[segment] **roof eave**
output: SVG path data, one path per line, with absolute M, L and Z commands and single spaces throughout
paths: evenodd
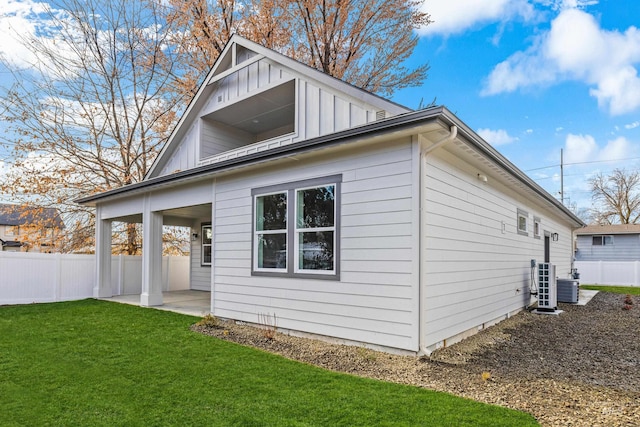
M 497 164 L 519 181 L 548 202 L 555 208 L 570 219 L 574 224 L 574 229 L 586 226 L 586 224 L 558 200 L 541 187 L 494 148 L 480 137 L 476 132 L 471 129 L 455 115 L 445 107 L 443 107 L 443 119 L 450 121 L 449 125 L 454 125 L 458 127 L 458 134 L 463 135 L 470 145 Z

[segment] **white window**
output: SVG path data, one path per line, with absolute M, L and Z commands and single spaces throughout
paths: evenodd
M 322 179 L 316 179 L 253 190 L 254 202 L 253 275 L 270 274 L 285 276 L 301 276 L 334 279 L 339 279 L 339 253 L 338 249 L 339 235 L 339 192 L 341 175 Z
M 524 235 L 528 235 L 528 213 L 525 211 L 518 209 L 517 212 L 517 228 L 518 234 Z
M 201 259 L 201 265 L 211 265 L 212 257 L 212 227 L 209 223 L 205 225 L 202 225 L 201 232 L 202 230 L 201 238 L 202 236 L 201 251 L 202 254 Z
M 263 195 L 255 197 L 255 258 L 254 269 L 287 272 L 287 199 L 288 195 L 286 191 L 278 193 Z
M 296 219 L 295 258 L 296 272 L 324 272 L 333 273 L 335 269 L 335 259 L 334 255 L 335 241 L 335 183 L 323 186 L 296 190 Z
M 534 217 L 534 231 L 533 229 L 534 238 L 540 239 L 541 237 L 541 219 L 537 217 Z

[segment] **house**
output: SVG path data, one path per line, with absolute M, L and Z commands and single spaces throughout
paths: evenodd
M 260 316 L 272 315 L 281 330 L 337 339 L 344 342 L 409 353 L 428 353 L 513 314 L 532 302 L 529 290 L 531 259 L 556 263 L 559 277 L 569 277 L 572 266 L 572 232 L 583 223 L 443 106 L 414 111 L 357 88 L 235 35 L 222 52 L 143 181 L 79 199 L 78 203 L 96 207 L 97 297 L 111 297 L 111 231 L 113 220 L 143 223 L 143 254 L 141 306 L 161 305 L 161 245 L 163 224 L 192 227 L 191 289 L 211 291 L 211 312 L 218 317 L 258 323 Z
M 613 225 L 590 225 L 576 230 L 575 257 L 576 261 L 640 261 L 640 224 L 615 224 Z
M 41 208 L 37 207 L 11 204 L 0 204 L 0 244 L 3 251 L 53 252 L 55 248 L 55 243 L 60 231 L 65 227 L 61 219 L 58 210 L 54 208 Z

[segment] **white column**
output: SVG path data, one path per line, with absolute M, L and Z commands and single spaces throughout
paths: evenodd
M 214 314 L 215 293 L 216 289 L 215 282 L 216 256 L 216 252 L 215 250 L 217 237 L 216 234 L 216 220 L 215 216 L 216 202 L 216 179 L 214 179 L 212 186 L 211 220 L 212 234 L 211 249 L 210 288 L 210 312 Z
M 96 227 L 96 237 L 95 241 L 96 259 L 96 273 L 95 284 L 93 294 L 95 298 L 105 298 L 112 297 L 111 268 L 112 225 L 111 220 L 101 220 L 101 208 L 99 205 L 96 210 L 96 217 L 95 221 Z
M 153 212 L 150 210 L 149 199 L 146 198 L 143 216 L 143 237 L 142 260 L 142 290 L 140 304 L 142 306 L 157 306 L 163 304 L 162 285 L 162 239 L 163 217 L 162 213 L 158 212 Z

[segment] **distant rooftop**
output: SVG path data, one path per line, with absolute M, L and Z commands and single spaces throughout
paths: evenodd
M 9 204 L 0 204 L 0 225 L 17 226 L 27 225 L 31 224 L 42 225 L 46 227 L 64 228 L 64 224 L 61 219 L 58 210 L 54 208 L 41 208 L 32 206 L 28 206 Z
M 620 234 L 640 234 L 640 224 L 616 224 L 612 225 L 590 225 L 576 230 L 576 235 L 581 235 Z

